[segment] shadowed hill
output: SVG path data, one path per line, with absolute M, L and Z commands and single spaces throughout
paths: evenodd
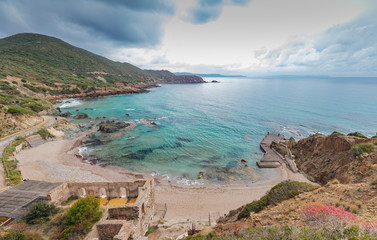
M 159 83 L 205 83 L 205 82 L 201 77 L 194 75 L 176 75 L 166 70 L 143 70 L 147 73 L 156 78 Z
M 39 34 L 23 33 L 0 39 L 0 66 L 1 78 L 9 75 L 22 78 L 29 80 L 37 80 L 48 85 L 58 82 L 92 85 L 103 85 L 107 83 L 111 84 L 116 82 L 133 83 L 144 81 L 153 80 L 149 75 L 133 65 L 126 63 L 115 62 L 108 59 L 71 45 L 59 39 Z

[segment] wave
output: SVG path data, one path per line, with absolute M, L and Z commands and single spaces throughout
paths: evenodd
M 63 100 L 63 103 L 58 107 L 63 108 L 72 108 L 82 105 L 82 102 L 77 99 L 65 99 L 67 100 Z
M 127 111 L 134 111 L 135 109 L 130 108 L 128 109 L 124 109 Z

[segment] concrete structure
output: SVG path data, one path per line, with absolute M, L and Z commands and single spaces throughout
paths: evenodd
M 288 147 L 283 143 L 288 139 L 285 139 L 284 135 L 278 134 L 272 134 L 268 133 L 263 139 L 260 144 L 260 147 L 264 154 L 261 160 L 257 162 L 258 167 L 261 168 L 275 168 L 279 167 L 285 162 L 293 172 L 297 172 L 298 170 L 294 161 L 293 158 L 294 157 Z M 288 154 L 289 155 L 283 156 L 270 147 L 272 146 L 271 145 L 273 141 L 274 141 L 280 144 L 285 147 Z
M 61 185 L 61 183 L 52 183 L 29 180 L 21 183 L 0 193 L 0 217 L 6 218 L 12 220 L 20 218 L 26 214 L 29 206 L 36 202 L 41 201 L 48 200 L 48 193 L 52 190 Z
M 148 180 L 137 180 L 129 182 L 99 182 L 81 183 L 77 182 L 59 183 L 51 183 L 28 180 L 1 193 L 0 194 L 0 217 L 4 217 L 10 219 L 18 219 L 25 215 L 29 206 L 38 201 L 50 201 L 59 204 L 67 200 L 68 197 L 73 196 L 84 197 L 88 195 L 92 195 L 102 198 L 101 202 L 105 202 L 104 206 L 100 206 L 105 210 L 101 219 L 94 227 L 93 236 L 85 239 L 94 239 L 105 240 L 109 239 L 126 240 L 131 238 L 137 240 L 146 239 L 145 234 L 148 229 L 150 223 L 153 219 L 155 211 L 155 202 L 154 179 Z M 113 199 L 114 204 L 110 205 L 111 200 L 107 202 L 108 199 Z

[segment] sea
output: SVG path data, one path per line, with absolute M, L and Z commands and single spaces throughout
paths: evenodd
M 274 174 L 274 169 L 258 169 L 255 162 L 263 156 L 258 145 L 267 132 L 283 134 L 287 138 L 301 139 L 317 133 L 330 134 L 334 131 L 346 133 L 358 131 L 368 136 L 376 136 L 377 126 L 377 79 L 367 78 L 277 78 L 204 78 L 209 82 L 215 80 L 219 83 L 189 84 L 162 84 L 157 88 L 150 89 L 149 93 L 105 97 L 81 100 L 73 99 L 59 104 L 63 111 L 69 111 L 74 114 L 79 111 L 88 114 L 91 119 L 71 120 L 82 125 L 91 125 L 95 129 L 100 122 L 108 120 L 132 122 L 138 124 L 133 130 L 110 133 L 95 132 L 89 135 L 88 140 L 98 139 L 97 144 L 88 144 L 81 147 L 80 151 L 86 154 L 91 161 L 100 164 L 117 166 L 133 171 L 162 176 L 167 179 L 173 179 L 184 184 L 200 184 L 204 181 L 221 182 L 243 181 L 252 182 L 268 179 Z M 246 167 L 240 160 L 246 160 Z

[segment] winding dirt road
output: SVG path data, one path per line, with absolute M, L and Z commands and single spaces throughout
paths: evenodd
M 42 127 L 49 127 L 53 125 L 56 121 L 54 116 L 42 116 L 43 120 L 42 122 L 37 125 L 21 131 L 2 138 L 0 140 L 0 155 L 1 157 L 6 146 L 13 142 L 16 137 L 21 136 L 26 136 L 32 134 L 36 132 Z M 3 164 L 1 161 L 0 174 L 0 191 L 6 187 L 5 181 L 4 168 Z

